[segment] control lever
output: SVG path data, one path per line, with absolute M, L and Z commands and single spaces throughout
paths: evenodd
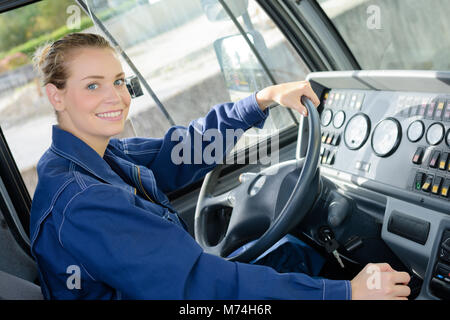
M 332 190 L 329 195 L 329 204 L 327 209 L 328 211 L 328 224 L 332 227 L 337 227 L 342 224 L 342 223 L 346 218 L 352 211 L 352 204 L 348 199 L 337 192 Z

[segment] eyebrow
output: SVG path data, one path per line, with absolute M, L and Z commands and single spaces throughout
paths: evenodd
M 95 75 L 90 75 L 92 76 L 88 76 L 82 79 L 83 80 L 92 78 L 95 79 L 104 79 L 104 77 L 103 76 Z M 116 78 L 120 76 L 124 76 L 125 75 L 124 72 L 122 72 L 118 74 L 114 77 Z

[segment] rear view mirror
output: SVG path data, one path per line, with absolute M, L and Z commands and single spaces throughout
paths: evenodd
M 228 20 L 229 16 L 218 0 L 201 0 L 201 4 L 204 11 L 209 21 L 213 22 L 218 21 Z M 232 13 L 236 18 L 243 15 L 247 12 L 248 4 L 248 0 L 227 0 L 226 5 L 228 6 Z
M 240 98 L 250 93 L 265 87 L 271 85 L 270 80 L 253 52 L 243 36 L 239 34 L 218 39 L 214 43 L 215 52 L 227 87 L 230 93 L 231 98 Z M 248 39 L 252 42 L 262 59 L 266 61 L 268 51 L 264 41 L 260 33 L 256 31 L 247 32 Z

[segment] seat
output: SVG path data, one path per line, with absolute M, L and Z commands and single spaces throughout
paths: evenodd
M 0 299 L 5 300 L 43 300 L 43 296 L 41 290 L 39 286 L 33 283 L 2 271 L 0 271 Z

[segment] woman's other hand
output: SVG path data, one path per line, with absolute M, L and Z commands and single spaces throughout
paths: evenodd
M 281 105 L 295 110 L 301 113 L 302 115 L 307 116 L 307 110 L 301 101 L 301 97 L 304 96 L 311 100 L 316 107 L 320 104 L 320 100 L 312 89 L 310 83 L 307 81 L 300 81 L 296 82 L 291 82 L 267 87 L 256 93 L 256 99 L 262 111 L 264 111 L 271 103 L 277 103 Z
M 352 293 L 352 300 L 407 300 L 407 297 L 410 295 L 411 291 L 407 285 L 411 278 L 408 273 L 395 271 L 388 263 L 370 263 L 351 281 Z

